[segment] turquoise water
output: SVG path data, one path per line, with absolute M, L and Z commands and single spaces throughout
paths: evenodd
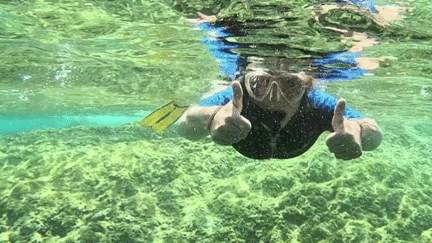
M 0 2 L 0 242 L 311 242 L 432 242 L 432 58 L 432 8 L 428 0 L 408 1 L 376 1 L 375 6 L 393 5 L 401 8 L 399 14 L 404 17 L 382 28 L 369 12 L 360 11 L 352 5 L 321 16 L 317 21 L 310 7 L 334 1 L 274 0 L 265 3 L 253 1 L 124 1 L 84 0 L 76 1 L 12 0 Z M 354 55 L 377 59 L 377 68 L 358 73 L 359 65 L 349 60 L 321 67 L 325 71 L 346 67 L 355 79 L 337 82 L 321 81 L 318 87 L 339 98 L 345 98 L 348 104 L 366 116 L 375 119 L 383 131 L 384 139 L 379 148 L 351 161 L 336 160 L 327 148 L 324 133 L 308 152 L 294 159 L 257 161 L 243 157 L 232 148 L 214 144 L 209 138 L 196 142 L 185 140 L 172 131 L 159 134 L 136 123 L 159 106 L 173 100 L 186 105 L 197 103 L 203 95 L 229 79 L 224 61 L 205 44 L 212 41 L 236 47 L 231 57 L 266 56 L 266 65 L 274 67 L 287 63 L 296 70 L 317 73 L 321 68 L 310 64 L 314 60 L 325 57 L 328 53 L 347 51 L 357 40 L 343 41 L 339 34 L 324 27 L 340 28 L 366 34 L 376 42 Z M 200 26 L 186 21 L 198 11 L 218 13 L 226 20 L 221 25 L 231 23 L 234 15 L 239 22 L 233 36 L 219 39 L 217 31 L 205 31 Z
M 119 111 L 111 111 L 107 109 L 93 111 L 89 110 L 82 111 L 79 113 L 66 113 L 53 115 L 48 113 L 47 114 L 41 113 L 31 114 L 30 112 L 23 116 L 17 116 L 13 113 L 9 114 L 3 113 L 3 117 L 1 125 L 2 129 L 0 135 L 9 135 L 28 131 L 44 129 L 68 128 L 76 126 L 88 126 L 92 127 L 105 126 L 119 126 L 124 124 L 138 121 L 150 113 L 145 111 L 127 111 L 123 110 Z
M 220 79 L 216 62 L 199 42 L 205 34 L 195 29 L 181 15 L 158 1 L 149 1 L 142 3 L 83 1 L 76 2 L 64 1 L 54 3 L 41 1 L 11 1 L 3 4 L 0 13 L 2 35 L 0 44 L 1 56 L 1 93 L 0 110 L 6 120 L 17 120 L 42 113 L 46 116 L 67 113 L 81 113 L 86 110 L 98 111 L 99 115 L 108 115 L 110 109 L 143 111 L 152 110 L 170 100 L 175 99 L 186 104 L 195 103 L 210 86 L 209 80 Z M 8 126 L 9 122 L 5 122 L 5 130 L 20 131 Z M 203 63 L 199 70 L 195 66 L 195 62 Z M 130 122 L 132 118 L 125 118 L 124 123 Z M 36 123 L 27 125 L 37 128 Z M 150 14 L 147 9 L 153 9 Z M 191 51 L 185 52 L 185 47 Z

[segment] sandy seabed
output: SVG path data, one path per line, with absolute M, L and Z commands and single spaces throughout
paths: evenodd
M 388 137 L 376 151 L 363 154 L 361 158 L 350 161 L 337 160 L 325 148 L 325 135 L 320 137 L 315 146 L 303 155 L 291 160 L 253 160 L 245 158 L 230 147 L 218 146 L 208 139 L 198 142 L 190 142 L 170 133 L 158 135 L 133 123 L 119 127 L 76 128 L 36 131 L 0 138 L 0 242 L 258 242 L 432 242 L 432 184 L 429 159 L 416 151 L 412 141 Z

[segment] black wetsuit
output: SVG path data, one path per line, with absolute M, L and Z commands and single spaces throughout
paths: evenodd
M 331 124 L 333 112 L 319 109 L 313 107 L 312 103 L 308 100 L 306 95 L 302 97 L 300 108 L 290 120 L 285 127 L 281 128 L 280 125 L 285 116 L 284 112 L 276 112 L 262 109 L 253 102 L 246 91 L 243 96 L 243 109 L 241 114 L 251 122 L 252 126 L 251 130 L 247 137 L 239 142 L 232 145 L 241 154 L 250 158 L 261 159 L 277 158 L 282 159 L 292 158 L 300 155 L 307 151 L 316 141 L 319 136 L 325 131 L 334 132 Z

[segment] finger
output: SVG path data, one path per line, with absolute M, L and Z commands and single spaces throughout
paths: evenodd
M 243 96 L 243 92 L 240 84 L 238 81 L 234 81 L 232 85 L 233 89 L 233 100 L 232 98 L 233 106 L 233 115 L 238 115 L 241 113 L 243 106 L 242 100 Z
M 340 132 L 344 130 L 344 125 L 343 120 L 344 122 L 344 116 L 343 116 L 345 109 L 346 103 L 345 99 L 340 99 L 338 102 L 334 111 L 334 115 L 332 121 L 332 126 L 335 132 Z
M 242 116 L 239 116 L 240 119 L 231 117 L 227 117 L 226 119 L 226 123 L 229 124 L 229 127 L 234 130 L 236 131 L 236 133 L 232 133 L 242 138 L 245 138 L 250 131 L 252 126 L 249 120 Z
M 214 134 L 213 140 L 222 145 L 230 145 L 234 143 L 239 142 L 243 139 L 247 137 L 247 133 L 246 136 L 243 132 L 245 131 L 242 131 L 235 127 L 229 127 L 231 128 L 224 127 L 220 127 L 218 133 Z
M 349 134 L 345 133 L 346 134 L 336 133 L 331 133 L 327 138 L 326 143 L 331 153 L 339 153 L 345 151 L 354 151 L 361 150 L 360 145 L 356 143 L 353 136 Z

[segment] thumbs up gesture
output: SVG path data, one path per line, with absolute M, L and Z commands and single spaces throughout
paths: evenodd
M 334 114 L 332 121 L 334 132 L 329 135 L 326 142 L 330 152 L 335 154 L 335 158 L 347 160 L 358 158 L 362 155 L 361 136 L 361 131 L 362 129 L 359 122 L 356 120 L 347 120 L 343 115 L 345 110 L 346 102 L 344 99 L 340 99 L 337 104 L 335 109 Z
M 232 85 L 233 89 L 233 97 L 231 101 L 220 109 L 216 114 L 211 124 L 210 129 L 210 133 L 213 140 L 215 142 L 222 145 L 230 145 L 236 143 L 245 138 L 246 138 L 251 129 L 251 124 L 249 120 L 241 115 L 241 112 L 243 108 L 243 91 L 239 82 L 235 80 Z

